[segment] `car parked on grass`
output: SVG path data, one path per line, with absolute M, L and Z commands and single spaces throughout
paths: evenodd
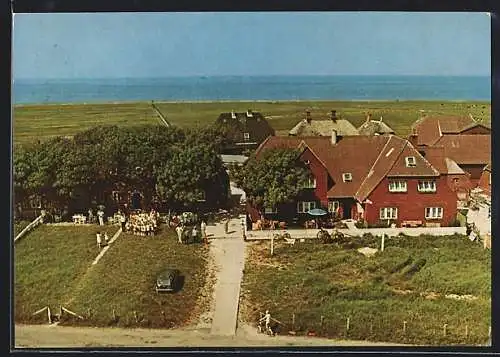
M 179 270 L 175 269 L 167 269 L 159 274 L 157 278 L 155 288 L 157 293 L 164 292 L 175 292 L 178 287 L 179 280 L 180 274 Z

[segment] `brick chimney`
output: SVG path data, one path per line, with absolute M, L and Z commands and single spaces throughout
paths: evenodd
M 331 113 L 331 120 L 334 122 L 336 122 L 337 118 L 338 119 L 336 114 L 336 110 L 332 110 Z
M 331 144 L 334 145 L 338 142 L 337 131 L 334 129 L 332 129 L 331 134 Z
M 312 119 L 310 110 L 306 110 L 306 121 L 307 123 L 311 123 Z
M 417 128 L 412 128 L 412 133 L 409 135 L 408 140 L 414 147 L 417 147 L 418 143 L 418 135 L 416 129 Z

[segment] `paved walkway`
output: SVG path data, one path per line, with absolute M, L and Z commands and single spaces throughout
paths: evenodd
M 245 243 L 240 236 L 212 240 L 210 244 L 213 251 L 218 272 L 214 290 L 215 300 L 215 304 L 211 330 L 211 335 L 224 336 L 234 336 L 236 332 L 241 280 L 242 280 L 245 257 Z
M 217 272 L 216 276 L 217 278 L 214 289 L 214 297 L 215 303 L 211 328 L 211 334 L 219 336 L 234 336 L 236 332 L 241 279 L 242 279 L 245 259 L 245 243 L 242 238 L 242 233 L 241 218 L 231 218 L 228 224 L 228 233 L 225 232 L 225 222 L 207 226 L 207 234 L 210 241 L 210 248 L 212 252 Z

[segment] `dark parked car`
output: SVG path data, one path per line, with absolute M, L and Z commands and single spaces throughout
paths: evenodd
M 157 277 L 156 284 L 155 288 L 157 293 L 162 292 L 174 292 L 178 286 L 179 278 L 180 273 L 179 270 L 173 269 L 168 269 L 163 272 Z

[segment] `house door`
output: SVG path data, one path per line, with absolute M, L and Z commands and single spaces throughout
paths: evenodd
M 352 206 L 352 202 L 344 202 L 343 205 L 343 219 L 350 219 L 351 217 Z
M 135 191 L 132 195 L 131 198 L 131 207 L 133 210 L 137 210 L 142 208 L 142 196 L 140 192 Z

